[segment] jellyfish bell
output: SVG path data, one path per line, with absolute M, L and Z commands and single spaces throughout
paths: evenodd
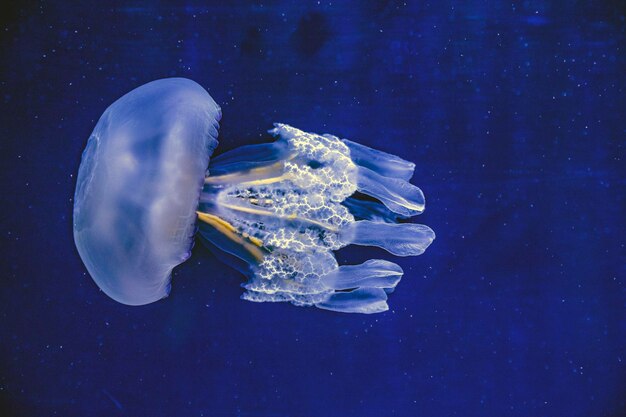
M 166 79 L 149 83 L 128 93 L 105 111 L 89 140 L 79 169 L 74 210 L 74 232 L 77 248 L 94 281 L 109 297 L 128 305 L 148 304 L 168 295 L 172 268 L 188 259 L 196 230 L 202 242 L 225 262 L 238 269 L 247 277 L 242 298 L 254 302 L 287 302 L 341 312 L 374 313 L 388 310 L 387 299 L 404 274 L 399 264 L 377 258 L 358 265 L 338 265 L 333 252 L 349 244 L 378 246 L 397 256 L 420 256 L 436 237 L 429 227 L 403 221 L 424 211 L 424 197 L 420 189 L 409 183 L 416 165 L 398 157 L 339 137 L 305 132 L 285 124 L 278 124 L 269 132 L 277 139 L 272 143 L 243 146 L 208 160 L 216 145 L 220 109 L 200 85 L 185 79 Z
M 170 78 L 150 82 L 131 91 L 109 106 L 99 120 L 88 141 L 78 173 L 74 204 L 74 237 L 77 249 L 92 278 L 107 295 L 123 304 L 136 305 L 151 303 L 168 295 L 172 268 L 189 258 L 195 232 L 196 208 L 210 156 L 217 143 L 218 124 L 221 114 L 220 109 L 204 88 L 191 80 L 179 78 Z

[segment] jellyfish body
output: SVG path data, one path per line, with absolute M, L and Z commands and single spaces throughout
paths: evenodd
M 156 301 L 168 295 L 172 268 L 189 258 L 195 230 L 197 204 L 210 156 L 217 143 L 217 133 L 220 109 L 205 90 L 193 81 L 179 78 L 171 78 L 148 83 L 128 93 L 111 105 L 102 115 L 88 141 L 78 173 L 74 204 L 74 237 L 77 249 L 92 278 L 107 295 L 123 304 L 140 305 Z
M 171 269 L 189 257 L 195 231 L 220 260 L 238 269 L 247 277 L 242 298 L 258 302 L 288 301 L 294 304 L 344 312 L 373 313 L 388 310 L 387 295 L 393 291 L 403 274 L 401 267 L 385 259 L 368 260 L 359 265 L 338 265 L 333 251 L 350 244 L 378 246 L 397 256 L 413 256 L 422 254 L 436 236 L 429 227 L 403 221 L 424 211 L 423 192 L 407 181 L 412 177 L 415 165 L 398 157 L 335 136 L 310 133 L 279 123 L 270 132 L 277 140 L 272 143 L 239 147 L 208 161 L 216 144 L 220 109 L 204 89 L 192 81 L 181 79 L 166 79 L 149 83 L 132 91 L 109 107 L 99 121 L 87 144 L 78 174 L 74 211 L 74 236 L 79 253 L 93 279 L 107 295 L 125 304 L 148 304 L 169 294 Z

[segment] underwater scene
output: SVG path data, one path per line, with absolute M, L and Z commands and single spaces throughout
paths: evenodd
M 626 416 L 626 172 L 624 162 L 626 123 L 626 10 L 619 2 L 279 1 L 216 2 L 14 2 L 0 6 L 2 112 L 0 123 L 2 289 L 0 293 L 0 416 L 427 416 Z

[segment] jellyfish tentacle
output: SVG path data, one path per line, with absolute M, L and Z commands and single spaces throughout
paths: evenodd
M 224 153 L 212 159 L 210 169 L 211 175 L 220 175 L 231 172 L 238 171 L 271 165 L 278 162 L 288 159 L 289 150 L 285 142 L 279 141 L 269 143 L 243 146 Z
M 378 259 L 371 259 L 359 265 L 344 265 L 340 266 L 334 271 L 323 277 L 324 284 L 329 287 L 338 290 L 343 290 L 361 287 L 386 288 L 392 288 L 396 286 L 400 280 L 403 274 L 402 268 L 398 265 L 389 261 Z
M 435 238 L 435 233 L 427 226 L 419 224 L 407 223 L 397 224 L 381 223 L 364 220 L 352 223 L 343 228 L 340 233 L 340 240 L 347 244 L 351 244 L 380 247 L 397 256 L 414 256 L 421 255 L 433 241 Z
M 278 214 L 273 211 L 260 209 L 253 206 L 251 207 L 244 203 L 237 204 L 221 203 L 220 206 L 221 207 L 235 211 L 237 211 L 259 216 L 270 216 L 277 220 L 290 221 L 294 222 L 296 221 L 301 223 L 314 225 L 333 232 L 337 232 L 339 229 L 328 224 L 294 213 L 284 215 L 282 214 Z
M 246 239 L 258 247 L 264 247 L 263 242 L 259 239 L 255 237 L 251 236 L 244 232 L 238 233 L 240 232 L 232 225 L 224 220 L 216 216 L 207 213 L 197 212 L 199 219 L 225 234 L 230 233 L 233 237 L 237 237 L 239 233 L 245 240 Z M 253 252 L 254 247 L 248 252 Z M 259 261 L 263 256 L 258 256 Z
M 289 301 L 297 305 L 306 306 L 326 300 L 334 291 L 323 283 L 323 276 L 337 269 L 337 263 L 334 257 L 329 252 L 318 252 L 298 251 L 280 248 L 275 250 L 260 263 L 252 267 L 248 281 L 242 285 L 247 291 L 242 298 L 254 301 Z
M 238 230 L 229 223 L 218 217 L 207 213 L 198 212 L 198 218 L 204 223 L 211 227 L 209 228 L 200 227 L 200 231 L 201 235 L 227 252 L 251 264 L 261 262 L 264 256 L 262 245 L 258 239 L 252 240 L 238 232 Z
M 314 304 L 319 308 L 338 312 L 370 314 L 383 312 L 388 310 L 387 299 L 387 294 L 382 288 L 367 288 L 359 288 L 349 292 L 337 292 L 333 294 L 325 301 Z
M 378 150 L 363 145 L 343 138 L 342 142 L 347 145 L 350 150 L 351 158 L 357 165 L 368 168 L 383 176 L 388 177 L 397 178 L 405 181 L 409 181 L 413 175 L 415 167 L 414 163 L 405 160 L 397 156 Z
M 234 172 L 225 173 L 221 175 L 213 175 L 205 177 L 205 184 L 220 186 L 225 186 L 235 184 L 244 185 L 255 185 L 268 184 L 281 181 L 287 179 L 285 175 L 285 167 L 283 161 L 279 161 L 268 165 L 257 166 L 249 169 L 244 168 Z
M 425 200 L 422 191 L 417 187 L 401 179 L 385 177 L 366 167 L 360 166 L 358 172 L 357 186 L 359 191 L 376 198 L 392 211 L 406 217 L 410 217 L 422 213 L 425 208 Z
M 349 197 L 341 203 L 348 208 L 350 212 L 356 219 L 369 220 L 379 222 L 392 223 L 396 223 L 402 216 L 389 210 L 386 206 L 376 201 L 369 201 L 351 197 Z

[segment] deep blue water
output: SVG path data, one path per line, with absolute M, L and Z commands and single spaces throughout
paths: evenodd
M 626 130 L 625 10 L 620 1 L 432 2 L 314 2 L 160 2 L 24 2 L 2 5 L 0 76 L 2 94 L 0 152 L 1 179 L 0 408 L 8 416 L 626 416 L 626 218 L 624 153 Z M 88 277 L 72 241 L 71 213 L 76 174 L 83 147 L 101 112 L 116 99 L 139 84 L 169 76 L 189 77 L 206 87 L 223 109 L 220 152 L 244 144 L 270 140 L 265 131 L 277 120 L 311 131 L 332 133 L 400 155 L 418 164 L 413 182 L 425 191 L 428 210 L 417 220 L 435 229 L 438 238 L 422 257 L 395 259 L 407 272 L 390 300 L 391 311 L 377 315 L 346 315 L 282 304 L 255 304 L 239 300 L 241 277 L 197 244 L 191 259 L 175 270 L 171 297 L 149 306 L 130 308 L 108 299 Z M 383 254 L 374 250 L 344 249 L 338 256 L 344 262 Z

